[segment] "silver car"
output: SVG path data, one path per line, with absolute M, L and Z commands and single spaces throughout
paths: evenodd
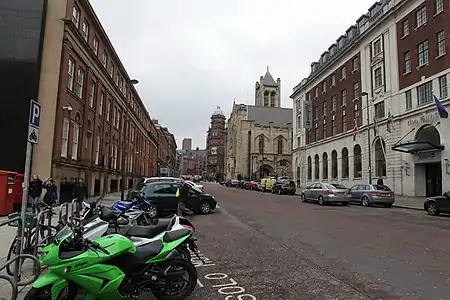
M 391 207 L 395 201 L 395 196 L 393 191 L 388 187 L 383 185 L 359 184 L 353 186 L 349 191 L 349 196 L 352 202 L 357 202 L 366 207 L 373 205 L 382 205 L 386 207 Z
M 349 202 L 348 193 L 348 189 L 344 185 L 336 183 L 313 183 L 302 191 L 301 198 L 303 202 L 314 201 L 321 205 L 329 203 L 339 203 L 346 206 Z

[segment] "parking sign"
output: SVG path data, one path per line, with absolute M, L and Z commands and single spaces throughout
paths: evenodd
M 30 101 L 29 120 L 29 125 L 31 125 L 37 128 L 39 128 L 40 122 L 40 118 L 41 108 L 40 104 L 36 101 L 32 99 Z

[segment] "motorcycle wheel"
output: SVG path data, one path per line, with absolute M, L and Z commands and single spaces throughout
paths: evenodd
M 176 249 L 180 256 L 182 258 L 190 262 L 191 260 L 191 254 L 187 246 L 185 245 L 181 245 L 176 248 Z
M 171 258 L 158 264 L 158 267 L 164 270 L 169 270 L 165 272 L 167 275 L 160 279 L 165 282 L 169 288 L 159 289 L 152 289 L 152 291 L 158 300 L 183 300 L 190 296 L 195 289 L 197 284 L 198 275 L 195 266 L 191 262 L 181 258 Z M 185 278 L 179 278 L 179 276 L 171 273 L 171 272 L 178 273 L 182 270 L 188 274 L 188 279 L 182 280 Z M 170 288 L 170 286 L 175 286 L 174 288 Z M 179 281 L 183 282 L 180 285 Z M 181 285 L 181 288 L 178 286 Z
M 34 287 L 29 290 L 23 299 L 24 300 L 50 300 L 52 299 L 51 290 L 52 287 L 53 286 L 49 285 L 44 287 L 38 288 L 34 288 Z M 73 284 L 69 284 L 68 288 L 64 290 L 60 293 L 56 299 L 61 300 L 74 300 L 77 296 L 77 289 L 75 285 Z

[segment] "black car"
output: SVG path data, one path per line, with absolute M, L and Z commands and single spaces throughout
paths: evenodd
M 296 186 L 294 181 L 290 180 L 278 180 L 272 187 L 272 193 L 282 195 L 295 195 L 296 191 Z
M 424 210 L 428 212 L 428 214 L 435 216 L 437 216 L 441 213 L 450 213 L 450 192 L 446 192 L 441 196 L 431 197 L 425 200 L 424 205 Z
M 181 184 L 177 182 L 167 182 L 162 181 L 158 182 L 146 183 L 139 196 L 144 198 L 151 206 L 149 210 L 156 210 L 156 216 L 159 217 L 166 216 L 177 212 L 178 202 L 178 197 L 176 197 L 176 193 Z M 189 196 L 186 204 L 187 208 L 198 214 L 209 214 L 217 208 L 217 202 L 213 196 L 204 193 L 200 190 L 193 187 L 189 187 Z
M 129 190 L 127 194 L 127 200 L 132 200 L 136 199 L 139 195 L 140 191 L 144 188 L 146 184 L 153 182 L 159 182 L 163 181 L 174 182 L 180 182 L 180 179 L 175 177 L 152 177 L 148 178 L 143 178 L 138 182 L 136 186 Z

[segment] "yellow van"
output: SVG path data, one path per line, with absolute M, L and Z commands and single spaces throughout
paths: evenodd
M 260 183 L 259 185 L 259 189 L 264 192 L 269 192 L 271 191 L 273 186 L 276 182 L 276 179 L 270 178 L 263 178 Z

